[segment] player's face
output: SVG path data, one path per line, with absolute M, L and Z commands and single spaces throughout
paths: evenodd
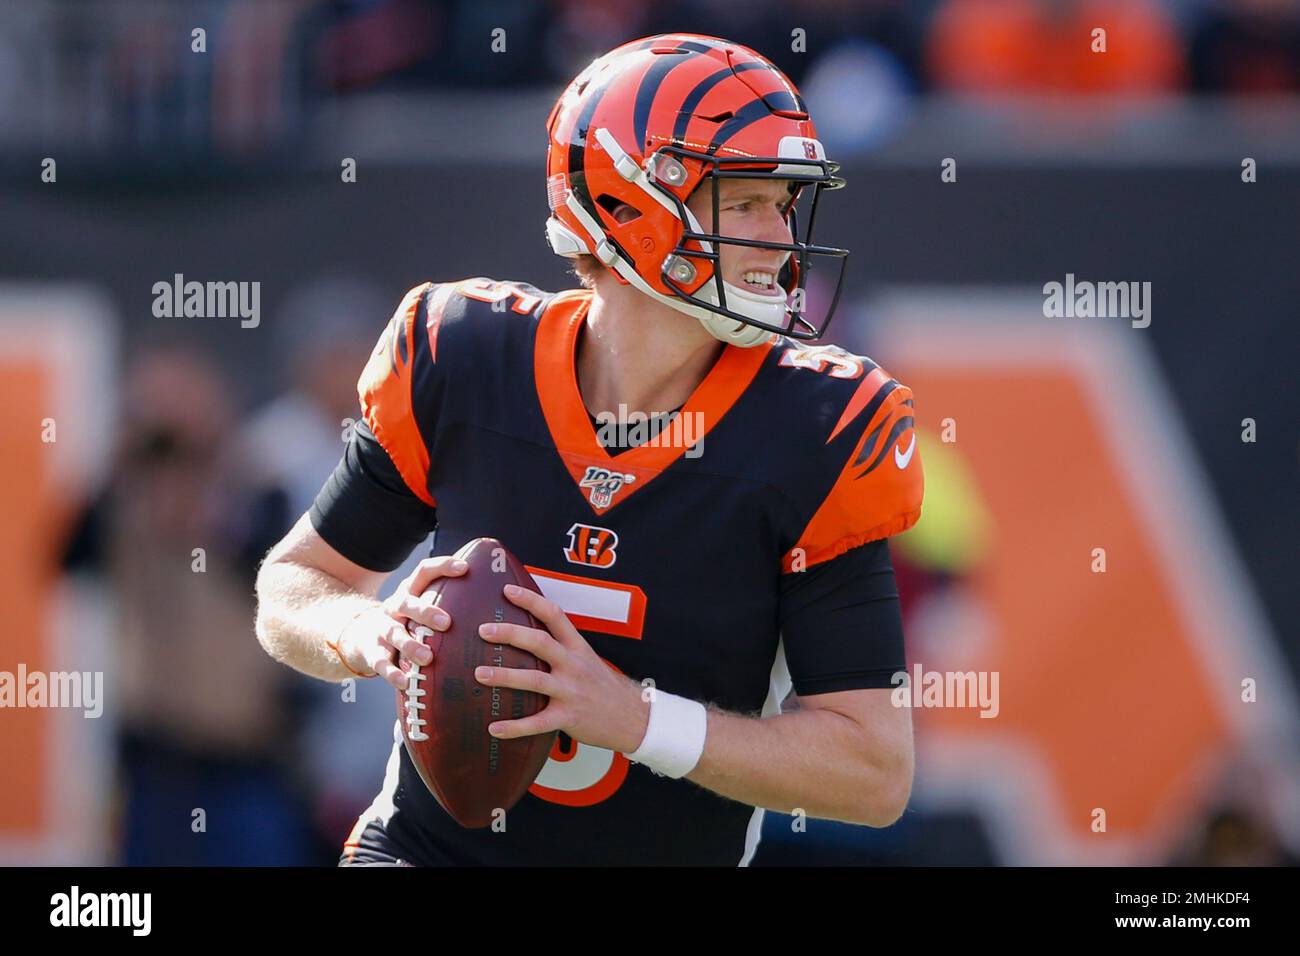
M 784 243 L 791 242 L 792 236 L 784 215 L 791 199 L 790 180 L 740 179 L 721 179 L 719 183 L 719 224 L 715 231 L 712 221 L 712 185 L 707 179 L 686 203 L 701 223 L 703 231 L 739 238 Z M 719 243 L 723 280 L 755 293 L 784 298 L 785 292 L 777 282 L 777 275 L 789 255 L 788 251 Z

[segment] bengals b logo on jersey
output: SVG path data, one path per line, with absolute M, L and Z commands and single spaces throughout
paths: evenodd
M 615 564 L 618 541 L 617 533 L 609 529 L 575 523 L 568 531 L 569 544 L 564 553 L 567 560 L 572 563 L 601 568 L 609 568 Z

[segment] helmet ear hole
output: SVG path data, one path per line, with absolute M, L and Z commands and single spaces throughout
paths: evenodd
M 596 202 L 603 208 L 620 224 L 631 222 L 641 217 L 642 213 L 632 205 L 626 203 L 614 196 L 606 193 L 597 197 Z

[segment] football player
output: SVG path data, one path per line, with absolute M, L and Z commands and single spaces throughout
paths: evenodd
M 269 554 L 259 576 L 258 637 L 273 657 L 323 680 L 378 676 L 405 690 L 407 668 L 431 661 L 431 651 L 407 632 L 407 622 L 445 630 L 450 617 L 420 595 L 438 577 L 465 573 L 449 555 L 475 536 L 498 536 L 529 568 L 545 595 L 505 591 L 546 629 L 483 625 L 480 634 L 532 652 L 549 664 L 549 674 L 488 667 L 475 675 L 484 686 L 527 687 L 550 696 L 539 714 L 490 725 L 500 738 L 559 730 L 549 761 L 502 828 L 464 829 L 431 796 L 404 750 L 398 725 L 383 787 L 346 842 L 340 864 L 392 865 L 656 863 L 746 865 L 755 853 L 765 808 L 879 827 L 895 822 L 908 802 L 913 769 L 910 711 L 891 706 L 891 677 L 905 668 L 901 621 L 887 539 L 916 523 L 923 493 L 909 390 L 868 358 L 814 344 L 834 312 L 847 251 L 812 242 L 813 213 L 822 193 L 842 186 L 795 86 L 767 60 L 743 46 L 710 37 L 674 34 L 635 40 L 596 60 L 568 86 L 549 117 L 547 238 L 555 253 L 575 260 L 583 287 L 554 294 L 521 282 L 477 278 L 419 284 L 401 302 L 359 379 L 363 420 L 311 509 Z M 835 269 L 833 301 L 816 321 L 805 310 L 806 278 L 818 259 Z M 374 599 L 382 582 L 433 531 L 436 549 L 385 603 Z M 621 409 L 662 414 L 663 432 L 641 440 L 603 426 Z M 781 713 L 792 685 L 800 707 Z

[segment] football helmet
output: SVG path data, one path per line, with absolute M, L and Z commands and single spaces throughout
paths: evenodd
M 548 117 L 547 195 L 551 212 L 546 231 L 551 248 L 559 256 L 593 255 L 624 283 L 700 321 L 715 338 L 744 347 L 757 345 L 777 333 L 804 340 L 822 336 L 839 300 L 848 250 L 812 244 L 812 228 L 821 191 L 843 187 L 836 163 L 828 161 L 798 90 L 775 65 L 747 47 L 712 37 L 689 34 L 668 34 L 632 41 L 595 60 L 570 83 Z M 789 180 L 792 196 L 782 212 L 793 241 L 781 243 L 718 234 L 719 182 L 725 178 Z M 764 294 L 724 281 L 719 265 L 720 247 L 727 244 L 786 251 L 773 294 Z M 831 257 L 839 266 L 830 307 L 817 323 L 805 318 L 805 284 L 813 257 Z M 712 186 L 713 232 L 705 232 L 685 201 L 707 179 Z M 798 208 L 812 186 L 805 230 L 801 238 Z M 620 222 L 613 212 L 623 203 L 638 213 Z

